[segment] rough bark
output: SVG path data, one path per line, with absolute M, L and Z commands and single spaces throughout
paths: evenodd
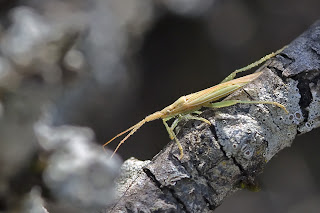
M 202 122 L 193 120 L 182 122 L 177 129 L 178 137 L 184 149 L 184 157 L 179 160 L 179 151 L 175 142 L 171 142 L 158 154 L 150 161 L 143 162 L 130 158 L 123 166 L 123 171 L 118 183 L 118 198 L 113 205 L 108 207 L 104 212 L 211 212 L 221 204 L 226 197 L 243 188 L 250 188 L 254 186 L 254 178 L 263 171 L 265 164 L 282 149 L 290 146 L 297 135 L 306 133 L 320 126 L 320 21 L 318 21 L 305 32 L 291 43 L 282 53 L 267 62 L 260 68 L 264 73 L 261 77 L 227 98 L 229 99 L 254 100 L 271 100 L 285 105 L 290 114 L 287 114 L 281 109 L 271 105 L 253 104 L 241 104 L 216 110 L 207 109 L 200 115 L 211 121 L 211 126 Z

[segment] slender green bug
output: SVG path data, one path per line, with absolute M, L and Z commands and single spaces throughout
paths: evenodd
M 175 140 L 180 152 L 180 158 L 183 158 L 183 149 L 174 132 L 175 127 L 176 127 L 181 119 L 193 119 L 202 121 L 211 125 L 210 121 L 204 118 L 192 115 L 192 113 L 197 113 L 200 108 L 204 107 L 219 108 L 231 106 L 239 103 L 250 104 L 270 104 L 275 105 L 283 109 L 287 113 L 288 113 L 287 109 L 282 104 L 271 101 L 261 101 L 229 100 L 217 101 L 226 96 L 243 87 L 247 84 L 258 78 L 263 72 L 259 72 L 235 79 L 236 74 L 245 71 L 249 70 L 259 65 L 269 59 L 280 53 L 285 47 L 273 53 L 269 54 L 257 61 L 233 72 L 228 76 L 219 84 L 192 94 L 181 97 L 172 104 L 161 110 L 147 116 L 139 122 L 126 130 L 120 133 L 104 144 L 103 147 L 104 147 L 115 139 L 128 132 L 129 132 L 119 143 L 112 155 L 113 156 L 124 142 L 142 126 L 146 123 L 161 118 L 171 140 Z M 170 127 L 166 122 L 174 118 L 176 118 Z

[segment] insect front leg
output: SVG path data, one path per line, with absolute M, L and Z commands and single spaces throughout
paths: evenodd
M 179 115 L 174 121 L 170 128 L 166 121 L 167 121 L 173 118 L 164 118 L 163 121 L 164 126 L 165 126 L 171 140 L 173 140 L 173 138 L 176 142 L 180 151 L 180 158 L 181 160 L 184 154 L 183 151 L 183 148 L 181 144 L 177 138 L 175 132 L 174 134 L 174 130 L 177 126 L 179 122 L 183 119 L 192 120 L 190 119 L 197 120 L 198 120 L 206 123 L 210 125 L 211 125 L 210 121 L 209 121 L 206 119 L 201 117 L 197 117 L 190 114 L 185 114 L 187 115 Z
M 183 153 L 183 148 L 176 136 L 172 128 L 169 127 L 166 121 L 170 120 L 171 119 L 172 119 L 172 117 L 170 118 L 166 118 L 162 119 L 163 121 L 164 126 L 165 126 L 167 131 L 169 135 L 169 137 L 172 141 L 173 139 L 175 140 L 178 147 L 180 151 L 180 158 L 181 160 L 184 154 Z M 175 126 L 177 126 L 177 125 L 180 120 L 177 120 L 180 118 L 177 118 L 174 122 Z
M 170 127 L 173 132 L 174 130 L 177 126 L 178 124 L 183 118 L 180 114 L 174 121 L 171 125 L 171 127 Z

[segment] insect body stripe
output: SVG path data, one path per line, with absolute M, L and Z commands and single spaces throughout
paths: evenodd
M 186 106 L 193 107 L 201 106 L 204 104 L 209 103 L 213 101 L 218 100 L 223 97 L 224 97 L 233 92 L 244 86 L 235 85 L 231 85 L 231 86 L 223 88 L 222 88 L 218 91 L 210 93 L 209 92 L 200 94 L 199 93 L 198 97 L 192 97 L 192 99 L 188 99 L 186 103 L 188 105 Z
M 223 83 L 195 93 L 186 96 L 187 101 L 186 103 L 189 107 L 193 107 L 200 106 L 204 104 L 212 102 L 220 99 L 243 87 L 244 86 L 261 75 L 261 71 L 253 74 L 236 79 Z

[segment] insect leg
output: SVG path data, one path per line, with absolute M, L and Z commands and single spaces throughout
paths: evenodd
M 250 64 L 245 67 L 236 70 L 226 77 L 221 83 L 223 83 L 231 80 L 235 77 L 237 73 L 243 72 L 251 69 L 257 66 L 266 61 L 275 56 L 281 52 L 286 48 L 286 46 L 273 53 L 271 53 L 267 55 L 255 62 Z
M 249 101 L 243 100 L 225 100 L 227 101 L 223 101 L 209 104 L 208 107 L 217 108 L 221 108 L 231 106 L 239 103 L 248 104 L 269 104 L 277 106 L 281 108 L 287 113 L 288 113 L 287 109 L 281 104 L 276 102 L 270 101 L 255 101 L 247 100 Z
M 182 119 L 191 120 L 191 119 L 196 120 L 198 120 L 206 123 L 210 125 L 211 125 L 210 121 L 202 117 L 197 117 L 190 114 L 188 114 L 181 116 L 181 115 L 177 118 L 175 120 L 172 124 L 170 128 L 171 128 L 172 131 L 174 131 L 174 130 L 178 124 Z M 202 113 L 199 111 L 198 111 L 198 112 Z
M 190 119 L 199 120 L 203 122 L 208 123 L 210 125 L 211 125 L 210 121 L 209 121 L 206 119 L 201 117 L 197 117 L 190 114 L 188 114 L 181 116 L 180 114 L 179 117 L 175 119 L 170 128 L 166 122 L 172 118 L 169 118 L 163 119 L 163 124 L 164 124 L 166 128 L 168 133 L 171 140 L 175 139 L 176 142 L 180 151 L 180 159 L 182 159 L 183 155 L 183 150 L 182 146 L 176 136 L 174 132 L 174 130 L 178 124 L 182 119 Z
M 183 118 L 180 114 L 178 117 L 178 118 L 175 119 L 170 128 L 171 128 L 172 131 L 174 131 L 174 130 L 178 124 Z
M 180 159 L 182 159 L 182 158 L 184 154 L 183 155 L 183 150 L 182 146 L 176 136 L 173 130 L 173 129 L 170 128 L 166 122 L 167 121 L 171 119 L 172 118 L 165 118 L 167 119 L 163 119 L 163 123 L 166 128 L 167 131 L 171 140 L 175 139 L 173 140 L 175 140 L 178 147 L 180 151 Z M 178 117 L 174 122 L 175 124 L 175 122 L 177 123 L 179 122 L 178 118 L 179 119 Z M 174 125 L 176 126 L 178 124 Z
M 197 117 L 190 114 L 186 114 L 188 115 L 184 115 L 183 118 L 190 120 L 193 119 L 194 120 L 198 120 L 206 123 L 210 125 L 211 125 L 210 121 L 202 117 Z
M 199 115 L 202 113 L 201 111 L 197 110 L 192 112 L 192 113 Z

